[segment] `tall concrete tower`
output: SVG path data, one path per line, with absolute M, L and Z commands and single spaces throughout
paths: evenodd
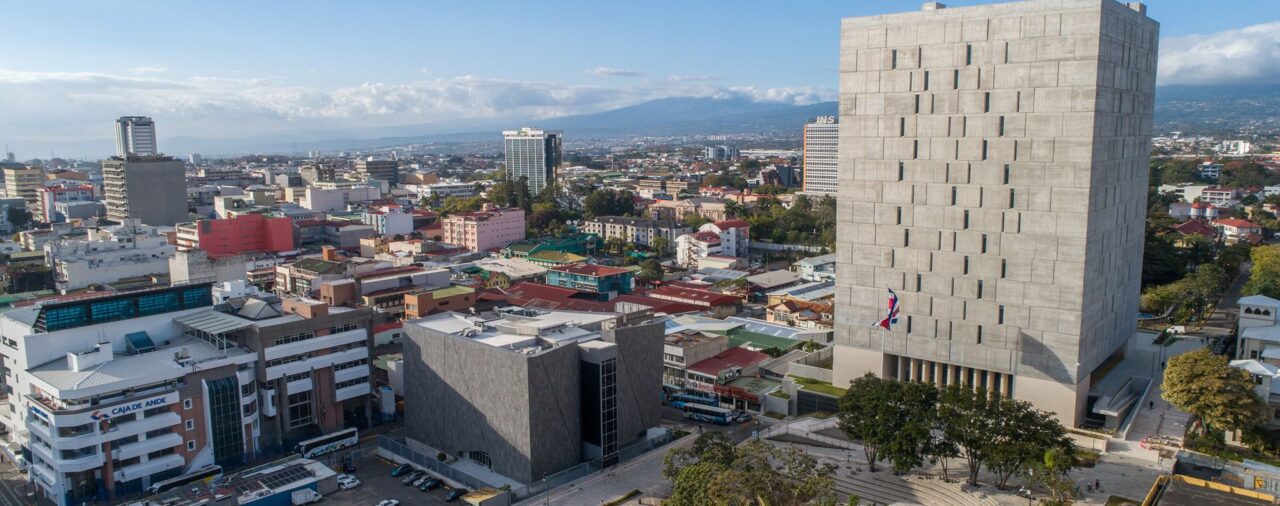
M 838 207 L 835 378 L 839 385 L 866 373 L 938 384 L 961 383 L 993 389 L 1056 413 L 1066 425 L 1080 422 L 1108 359 L 1118 356 L 1136 331 L 1159 24 L 1146 17 L 1143 4 L 1100 0 L 1039 0 L 953 9 L 928 1 L 921 12 L 843 19 L 840 70 L 840 199 Z M 900 316 L 888 330 L 873 325 L 885 315 L 889 289 L 900 298 Z
M 154 121 L 150 117 L 132 116 L 127 116 L 116 119 L 117 156 L 123 158 L 130 155 L 149 156 L 158 154 Z

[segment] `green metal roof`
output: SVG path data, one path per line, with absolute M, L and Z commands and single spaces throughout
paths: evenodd
M 748 345 L 753 348 L 766 349 L 775 349 L 779 351 L 786 351 L 792 348 L 802 345 L 804 341 L 754 332 L 739 328 L 735 328 L 728 331 L 729 343 L 730 347 Z
M 533 254 L 528 257 L 531 260 L 537 260 L 555 263 L 573 263 L 585 261 L 588 258 L 578 255 L 565 252 L 550 250 L 545 250 Z
M 740 388 L 758 396 L 767 394 L 780 388 L 781 382 L 774 380 L 762 378 L 748 377 L 741 377 L 730 382 L 728 385 L 732 387 Z
M 465 286 L 459 286 L 455 285 L 450 287 L 442 288 L 428 292 L 432 294 L 433 298 L 437 299 L 461 295 L 474 293 L 475 289 Z

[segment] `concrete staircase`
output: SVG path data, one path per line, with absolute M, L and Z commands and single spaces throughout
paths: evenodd
M 918 475 L 904 478 L 882 473 L 860 473 L 854 474 L 842 469 L 835 478 L 835 489 L 842 494 L 857 494 L 864 504 L 888 505 L 898 503 L 926 506 L 942 505 L 951 506 L 998 506 L 997 501 L 979 492 L 967 492 L 961 484 L 945 482 L 939 479 L 927 479 Z
M 1124 440 L 1113 439 L 1108 442 L 1108 452 L 1125 454 L 1140 459 L 1154 461 L 1158 460 L 1157 452 L 1150 448 L 1143 449 L 1141 443 L 1144 439 L 1164 439 L 1172 444 L 1180 446 L 1185 436 L 1191 416 L 1175 408 L 1163 399 L 1159 385 L 1154 385 L 1148 395 L 1135 409 L 1139 410 Z M 1149 408 L 1147 402 L 1154 402 L 1154 408 Z

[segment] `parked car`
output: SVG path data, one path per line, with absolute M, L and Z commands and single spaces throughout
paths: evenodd
M 459 499 L 464 495 L 468 493 L 468 489 L 458 488 L 454 488 L 456 489 L 451 489 L 446 493 L 444 498 L 445 502 L 451 502 Z
M 420 491 L 430 491 L 438 488 L 442 486 L 443 484 L 442 480 L 438 479 L 439 478 L 430 477 L 419 486 Z
M 402 481 L 402 485 L 409 485 L 426 473 L 422 470 L 416 470 L 413 472 L 406 476 Z
M 1181 325 L 1176 325 L 1168 328 L 1166 332 L 1170 334 L 1185 334 L 1186 330 L 1185 326 Z
M 403 464 L 398 467 L 392 470 L 391 475 L 393 477 L 397 477 L 413 469 L 413 467 L 409 464 Z
M 394 499 L 387 499 L 389 500 L 384 500 L 378 503 L 377 506 L 397 506 L 400 504 L 398 500 Z
M 361 481 L 353 476 L 344 474 L 338 477 L 337 482 L 340 490 L 348 490 L 361 485 Z
M 415 480 L 412 484 L 413 487 L 418 487 L 432 477 L 429 474 L 425 473 L 423 475 L 419 476 L 417 480 Z

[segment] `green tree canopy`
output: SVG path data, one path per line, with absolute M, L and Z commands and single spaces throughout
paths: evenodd
M 1170 358 L 1163 376 L 1163 397 L 1174 406 L 1199 417 L 1207 424 L 1218 429 L 1243 430 L 1251 428 L 1261 423 L 1264 404 L 1254 391 L 1254 382 L 1247 371 L 1230 366 L 1227 357 L 1213 354 L 1206 347 Z
M 1280 246 L 1270 245 L 1254 247 L 1250 250 L 1251 268 L 1250 277 L 1243 289 L 1243 295 L 1261 294 L 1274 298 L 1280 298 Z
M 672 449 L 665 458 L 663 474 L 673 482 L 673 494 L 664 504 L 675 506 L 785 504 L 803 504 L 815 501 L 834 502 L 833 483 L 834 467 L 819 464 L 816 459 L 799 449 L 778 447 L 757 439 L 751 439 L 735 448 L 724 434 L 709 432 L 702 435 L 688 448 Z

